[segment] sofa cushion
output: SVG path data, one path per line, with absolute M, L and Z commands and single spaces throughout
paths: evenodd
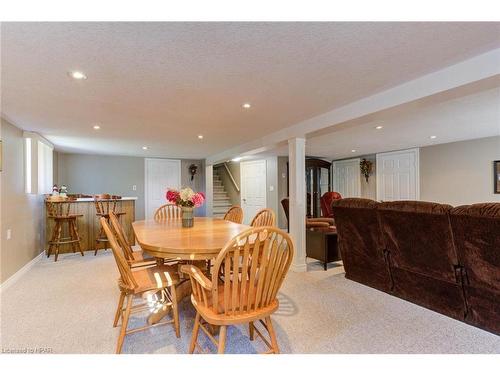
M 456 252 L 453 244 L 453 240 L 449 218 L 449 213 L 453 206 L 429 202 L 413 201 L 382 202 L 378 208 L 385 245 L 390 254 L 392 266 L 429 277 L 453 283 L 456 281 L 455 267 L 458 263 Z
M 473 324 L 490 330 L 498 334 L 500 333 L 500 203 L 485 203 L 457 207 L 450 211 L 450 217 L 458 259 L 465 269 L 464 278 L 464 285 L 465 295 L 469 310 L 467 315 L 466 320 Z
M 348 199 L 337 200 L 332 203 L 333 216 L 336 224 L 341 255 L 346 273 L 346 277 L 348 278 L 385 291 L 389 291 L 392 286 L 392 282 L 388 265 L 384 252 L 384 245 L 382 238 L 376 209 L 379 204 L 373 200 L 356 198 L 346 198 Z

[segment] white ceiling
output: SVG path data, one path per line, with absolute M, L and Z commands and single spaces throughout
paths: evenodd
M 500 23 L 336 23 L 3 23 L 1 27 L 1 64 L 2 114 L 17 126 L 43 134 L 61 150 L 92 153 L 194 158 L 201 158 L 267 134 L 342 105 L 500 46 Z M 401 144 L 412 135 L 392 131 L 390 144 Z M 72 69 L 82 70 L 89 78 L 84 81 L 75 81 L 66 74 Z M 317 145 L 319 152 L 334 156 L 320 140 Z M 347 149 L 369 147 L 359 140 L 359 144 L 345 143 Z M 241 103 L 252 102 L 251 110 L 242 110 Z M 97 122 L 103 127 L 97 132 L 91 128 Z M 206 137 L 201 141 L 196 138 L 201 132 Z M 389 124 L 383 134 L 389 136 Z M 423 115 L 415 114 L 414 122 Z M 335 155 L 345 155 L 340 149 Z M 150 146 L 143 152 L 142 145 Z
M 494 88 L 459 97 L 445 99 L 439 98 L 428 99 L 400 108 L 384 111 L 338 125 L 306 140 L 306 154 L 332 160 L 355 157 L 362 155 L 398 150 L 493 136 L 500 136 L 500 87 Z M 267 156 L 274 155 L 284 156 L 288 154 L 287 146 L 283 145 L 273 150 L 262 154 Z M 375 129 L 376 126 L 383 126 L 380 130 Z M 436 136 L 435 140 L 429 137 Z M 499 83 L 497 78 L 494 83 Z M 500 147 L 498 151 L 500 158 Z

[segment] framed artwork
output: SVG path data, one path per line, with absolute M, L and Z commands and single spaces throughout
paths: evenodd
M 500 194 L 500 160 L 498 160 L 493 162 L 494 170 L 494 193 L 496 194 Z
M 2 159 L 3 159 L 2 157 L 3 155 L 2 140 L 0 140 L 0 173 L 2 170 Z

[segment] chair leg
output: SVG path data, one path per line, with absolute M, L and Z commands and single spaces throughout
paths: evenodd
M 194 351 L 198 336 L 200 324 L 200 315 L 197 311 L 196 315 L 193 330 L 191 339 L 189 347 L 189 354 L 192 354 Z
M 254 336 L 255 332 L 254 324 L 255 323 L 251 322 L 249 324 L 249 336 L 251 341 L 253 341 L 254 340 Z
M 113 326 L 114 327 L 116 327 L 118 323 L 119 319 L 122 314 L 123 304 L 125 297 L 125 293 L 123 292 L 121 292 L 117 308 L 115 315 Z
M 74 240 L 75 238 L 74 232 L 73 231 L 72 220 L 68 220 L 67 223 L 69 236 L 70 240 Z M 75 253 L 76 251 L 75 244 L 76 246 L 76 244 L 72 242 L 71 245 L 72 252 Z
M 271 317 L 269 316 L 265 318 L 266 325 L 271 339 L 271 343 L 273 350 L 275 354 L 279 354 L 280 353 L 276 336 L 274 328 L 272 324 Z
M 122 349 L 123 343 L 125 337 L 128 324 L 128 322 L 131 310 L 133 297 L 132 295 L 128 295 L 127 298 L 127 306 L 122 320 L 122 324 L 117 344 L 116 353 L 116 354 L 120 354 Z
M 227 326 L 221 326 L 219 335 L 218 348 L 218 354 L 224 354 L 225 350 L 226 339 L 227 331 Z
M 177 299 L 176 288 L 174 284 L 170 289 L 171 290 L 172 304 L 172 309 L 174 324 L 177 339 L 178 338 L 180 338 L 180 328 L 179 319 L 178 304 Z

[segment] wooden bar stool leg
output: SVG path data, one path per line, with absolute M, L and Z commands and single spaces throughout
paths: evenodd
M 104 233 L 104 231 L 102 226 L 101 224 L 100 229 L 98 235 L 95 242 L 96 242 L 96 246 L 94 254 L 96 257 L 99 248 L 98 247 L 100 242 L 99 239 L 103 237 Z
M 74 236 L 76 236 L 73 238 L 79 242 L 77 242 L 75 243 L 76 249 L 80 252 L 83 257 L 84 255 L 84 254 L 81 248 L 79 233 L 78 231 L 76 219 L 71 221 L 71 224 Z
M 57 231 L 55 241 L 55 261 L 56 263 L 58 258 L 59 252 L 60 244 L 59 244 L 61 236 L 62 228 L 62 224 L 59 219 L 56 221 Z
M 224 354 L 225 350 L 226 339 L 227 331 L 227 326 L 223 325 L 220 329 L 219 337 L 218 350 L 218 354 Z
M 71 241 L 75 240 L 75 236 L 73 232 L 73 227 L 72 222 L 74 221 L 70 219 L 66 221 L 67 223 L 69 236 Z M 76 247 L 75 249 L 76 244 L 72 242 L 71 245 L 72 252 L 75 253 L 76 251 Z
M 189 347 L 189 352 L 191 355 L 194 351 L 197 341 L 199 331 L 200 323 L 200 314 L 197 312 L 195 319 L 192 335 Z
M 123 343 L 125 337 L 131 310 L 133 297 L 132 295 L 128 295 L 127 298 L 127 304 L 122 321 L 122 324 L 117 344 L 116 354 L 120 354 L 122 349 Z
M 47 250 L 47 258 L 49 258 L 51 254 L 54 247 L 54 246 L 53 242 L 55 241 L 57 233 L 57 221 L 55 221 L 54 224 L 54 228 L 53 228 L 51 237 L 49 242 L 49 246 Z

